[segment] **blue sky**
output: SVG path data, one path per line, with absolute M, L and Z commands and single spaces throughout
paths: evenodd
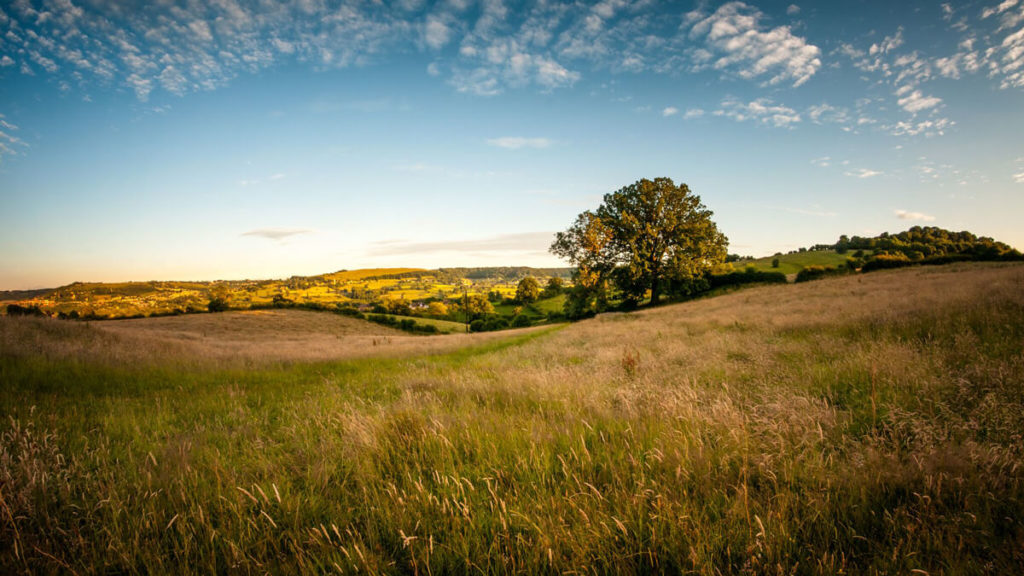
M 380 266 L 562 265 L 546 251 L 552 236 L 608 193 L 644 177 L 668 176 L 699 193 L 737 253 L 761 256 L 835 239 L 841 234 L 873 235 L 921 224 L 968 230 L 1024 248 L 1024 0 L 959 3 L 917 2 L 512 2 L 471 0 L 372 2 L 13 0 L 0 5 L 0 289 L 54 286 L 76 281 L 266 278 Z

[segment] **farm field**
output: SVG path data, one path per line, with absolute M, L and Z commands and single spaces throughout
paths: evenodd
M 377 305 L 437 302 L 457 303 L 464 296 L 495 294 L 505 298 L 514 297 L 518 280 L 526 276 L 567 278 L 570 273 L 566 268 L 538 269 L 524 267 L 464 268 L 429 270 L 414 268 L 381 268 L 341 271 L 317 276 L 295 277 L 284 280 L 253 280 L 198 282 L 172 282 L 76 283 L 50 290 L 0 292 L 0 307 L 4 310 L 11 304 L 37 308 L 46 315 L 93 319 L 130 318 L 181 314 L 207 311 L 211 300 L 218 299 L 228 308 L 236 310 L 310 305 L 325 308 L 344 307 L 370 309 Z
M 840 254 L 832 250 L 814 250 L 761 258 L 750 261 L 743 261 L 734 263 L 735 269 L 742 270 L 749 265 L 762 272 L 780 272 L 787 275 L 799 273 L 802 269 L 809 266 L 840 267 L 845 265 L 852 252 L 847 254 Z M 779 259 L 779 268 L 773 268 L 771 264 L 775 257 Z
M 0 485 L 0 573 L 594 573 L 1007 574 L 1024 572 L 1024 270 L 1020 264 L 958 264 L 884 271 L 801 284 L 763 286 L 633 313 L 606 314 L 574 324 L 495 333 L 412 336 L 356 319 L 296 310 L 272 310 L 86 323 L 24 317 L 0 317 Z

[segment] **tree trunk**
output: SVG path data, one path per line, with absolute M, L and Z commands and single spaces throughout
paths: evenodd
M 657 306 L 660 296 L 660 266 L 655 265 L 652 270 L 651 293 L 651 297 L 650 306 Z

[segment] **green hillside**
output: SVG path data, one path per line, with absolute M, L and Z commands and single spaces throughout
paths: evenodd
M 530 331 L 417 338 L 335 315 L 272 310 L 91 323 L 24 317 L 0 317 L 0 574 L 566 574 L 1024 574 L 1024 452 L 1020 438 L 1024 425 L 1024 266 L 1016 263 L 958 264 L 752 288 L 721 296 Z
M 734 268 L 741 270 L 752 265 L 757 271 L 768 272 L 780 272 L 784 274 L 795 274 L 804 268 L 810 266 L 816 266 L 837 267 L 844 266 L 851 254 L 839 254 L 833 250 L 823 250 L 819 251 L 806 251 L 761 258 L 750 261 L 741 261 L 733 263 Z M 771 264 L 777 258 L 779 262 L 779 268 L 774 268 Z

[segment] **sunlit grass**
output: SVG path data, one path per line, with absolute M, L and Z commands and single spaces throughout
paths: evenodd
M 338 361 L 283 346 L 275 358 L 242 362 L 179 339 L 163 344 L 153 335 L 31 319 L 0 321 L 0 405 L 7 416 L 0 445 L 0 571 L 166 572 L 644 573 L 1019 573 L 1024 566 L 1024 393 L 1024 267 L 978 265 L 894 271 L 795 285 L 772 286 L 631 314 L 610 314 L 559 329 L 473 336 L 407 337 L 422 342 L 458 342 L 458 347 Z

